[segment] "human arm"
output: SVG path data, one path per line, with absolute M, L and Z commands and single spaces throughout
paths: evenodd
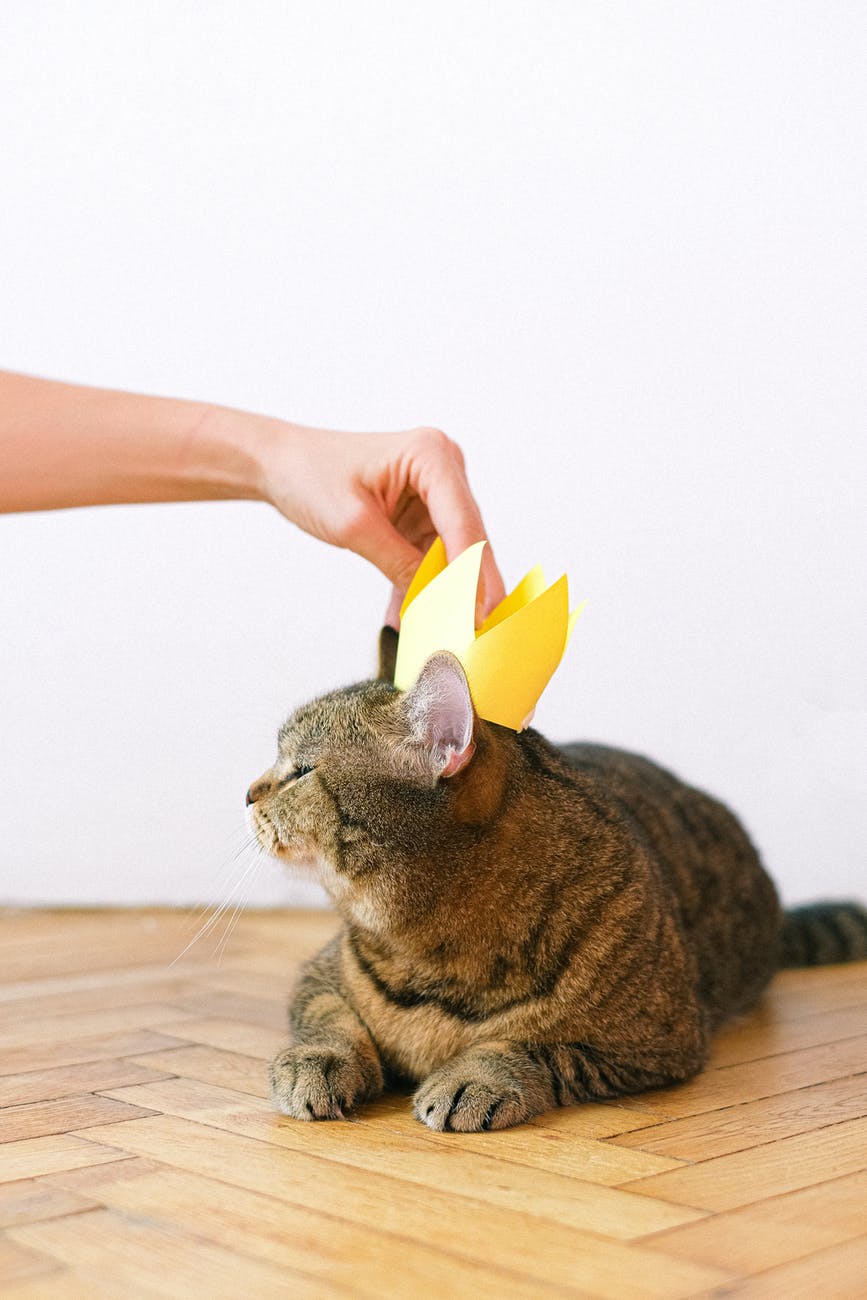
M 396 625 L 399 601 L 427 545 L 439 532 L 451 559 L 486 534 L 480 512 L 468 484 L 460 448 L 438 430 L 423 428 L 394 433 L 349 433 L 319 429 L 204 403 L 77 386 L 0 371 L 0 511 L 38 510 L 105 504 L 223 499 L 267 500 L 296 525 L 324 541 L 352 550 L 375 564 L 395 586 L 388 617 Z M 503 596 L 502 580 L 488 548 L 483 574 L 484 590 L 479 612 L 483 614 Z

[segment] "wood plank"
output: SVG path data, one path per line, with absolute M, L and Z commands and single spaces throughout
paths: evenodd
M 288 1039 L 287 999 L 259 997 L 217 989 L 206 988 L 171 999 L 173 1005 L 185 1011 L 188 1016 L 195 1018 L 211 1016 L 224 1020 L 241 1021 L 249 1025 L 259 1025 L 280 1033 Z
M 32 1280 L 21 1282 L 7 1289 L 8 1300 L 152 1300 L 153 1293 L 137 1285 L 125 1284 L 113 1284 L 109 1277 L 80 1269 L 72 1270 L 58 1263 L 55 1271 Z
M 838 1043 L 831 1043 L 713 1069 L 708 1069 L 690 1082 L 621 1100 L 623 1108 L 644 1112 L 653 1117 L 648 1123 L 658 1122 L 658 1117 L 676 1118 L 718 1110 L 741 1103 L 781 1094 L 790 1094 L 803 1087 L 862 1073 L 867 1065 L 867 1035 L 863 1033 Z
M 266 1066 L 263 1059 L 197 1044 L 149 1054 L 140 1063 L 150 1062 L 164 1071 L 163 1077 L 178 1076 L 262 1098 L 267 1094 Z M 608 1102 L 598 1104 L 590 1103 L 577 1107 L 551 1112 L 530 1122 L 538 1136 L 543 1133 L 545 1141 L 558 1142 L 574 1135 L 590 1138 L 606 1137 L 646 1126 L 648 1121 L 646 1116 Z M 357 1118 L 361 1122 L 375 1122 L 395 1116 L 401 1124 L 407 1118 L 411 1124 L 411 1093 L 392 1093 L 362 1109 Z M 107 1082 L 106 1087 L 124 1086 L 122 1082 L 116 1085 Z
M 268 954 L 276 972 L 282 964 L 305 960 L 321 949 L 339 929 L 341 924 L 333 910 L 326 908 L 309 909 L 284 909 L 250 910 L 244 913 L 240 921 L 236 954 L 224 964 L 245 965 L 248 956 Z
M 152 1069 L 125 1059 L 111 1059 L 0 1077 L 0 1108 L 50 1100 L 105 1088 L 157 1081 L 170 1076 L 165 1070 Z
M 529 1124 L 546 1132 L 568 1135 L 574 1130 L 587 1137 L 604 1138 L 646 1127 L 648 1123 L 653 1122 L 654 1116 L 647 1111 L 637 1112 L 614 1101 L 598 1103 L 586 1103 L 552 1110 L 530 1120 Z
M 247 1024 L 242 1021 L 215 1017 L 210 1018 L 180 1019 L 171 1023 L 171 1028 L 165 1031 L 188 1043 L 199 1043 L 258 1058 L 265 1062 L 269 1060 L 280 1050 L 288 1044 L 289 1039 L 288 1030 L 270 1029 L 264 1026 Z
M 859 962 L 821 968 L 821 979 L 816 979 L 816 968 L 781 971 L 763 997 L 763 1005 L 775 1020 L 797 1019 L 807 1015 L 832 1011 L 848 1006 L 864 1006 L 867 1001 L 867 963 Z
M 748 1300 L 779 1300 L 792 1297 L 819 1297 L 823 1300 L 857 1300 L 867 1294 L 867 1235 L 857 1239 L 846 1242 L 780 1266 L 751 1278 L 727 1293 L 744 1297 Z
M 5 1293 L 10 1292 L 17 1283 L 30 1281 L 35 1278 L 41 1278 L 57 1270 L 59 1264 L 51 1257 L 25 1245 L 0 1236 L 0 1289 Z
M 285 944 L 282 949 L 275 945 L 262 945 L 246 942 L 241 946 L 235 944 L 233 952 L 229 955 L 225 964 L 236 972 L 245 972 L 251 977 L 257 977 L 259 990 L 266 990 L 270 993 L 285 994 L 287 1002 L 290 991 L 295 982 L 301 961 L 314 954 L 324 945 L 318 943 L 310 946 L 309 951 L 303 951 L 293 942 L 290 950 Z
M 651 1119 L 644 1113 L 638 1114 L 612 1101 L 604 1101 L 598 1103 L 588 1102 L 566 1107 L 558 1107 L 528 1121 L 522 1127 L 522 1131 L 561 1135 L 573 1132 L 584 1137 L 606 1137 L 641 1128 L 646 1128 Z M 375 1122 L 381 1118 L 396 1117 L 402 1122 L 407 1119 L 414 1132 L 418 1123 L 412 1117 L 412 1089 L 408 1087 L 401 1091 L 396 1089 L 385 1092 L 376 1102 L 365 1104 L 352 1119 L 361 1122 Z M 417 1131 L 431 1133 L 422 1125 Z
M 306 1166 L 309 1178 L 322 1180 L 327 1165 L 329 1177 L 348 1177 L 348 1171 L 363 1184 L 373 1176 L 402 1184 L 393 1194 L 405 1197 L 407 1183 L 426 1188 L 447 1186 L 452 1194 L 518 1211 L 531 1203 L 536 1216 L 624 1240 L 697 1216 L 698 1212 L 648 1199 L 645 1213 L 629 1191 L 461 1151 L 459 1134 L 450 1150 L 436 1147 L 420 1139 L 412 1141 L 390 1134 L 377 1134 L 366 1127 L 350 1123 L 314 1124 L 279 1120 L 264 1107 L 257 1114 L 254 1099 L 244 1097 L 242 1111 L 235 1113 L 224 1110 L 196 1110 L 197 1120 L 217 1130 L 293 1152 L 291 1163 L 294 1171 Z M 139 1155 L 155 1153 L 128 1146 L 135 1125 L 190 1122 L 159 1117 L 93 1130 L 95 1134 Z
M 160 961 L 170 963 L 177 957 L 190 937 L 189 925 L 174 912 L 102 911 L 82 913 L 39 911 L 11 920 L 4 918 L 4 944 L 0 953 L 0 982 L 83 973 L 120 965 L 134 952 L 138 964 Z M 213 954 L 191 950 L 186 956 L 180 973 L 213 960 Z
M 818 967 L 795 967 L 783 969 L 776 974 L 770 988 L 782 987 L 812 990 L 817 982 L 826 987 L 835 989 L 849 984 L 854 980 L 867 979 L 867 960 L 853 962 L 844 962 Z M 817 981 L 817 972 L 821 978 Z
M 56 1044 L 82 1038 L 141 1028 L 161 1027 L 187 1018 L 183 1011 L 166 1004 L 148 1003 L 142 1005 L 94 1010 L 81 1013 L 67 1013 L 34 1020 L 17 1021 L 0 1030 L 0 1051 L 4 1056 L 17 1050 L 47 1043 Z
M 16 1024 L 57 1015 L 80 1014 L 93 1011 L 115 1011 L 120 1008 L 147 1004 L 179 1006 L 183 999 L 197 996 L 197 984 L 188 978 L 166 978 L 164 969 L 162 978 L 131 982 L 108 982 L 84 989 L 70 988 L 48 993 L 35 992 L 26 998 L 0 1001 L 0 1033 Z
M 526 1125 L 497 1132 L 460 1135 L 460 1150 L 560 1172 L 613 1186 L 640 1175 L 638 1167 L 622 1163 L 622 1149 L 613 1157 L 614 1146 L 598 1141 L 599 1137 L 622 1133 L 639 1121 L 634 1113 L 602 1105 L 587 1104 L 549 1112 Z M 411 1096 L 393 1095 L 360 1109 L 354 1121 L 379 1131 L 386 1130 L 453 1150 L 455 1134 L 432 1132 L 413 1116 Z M 644 1172 L 653 1172 L 645 1165 Z
M 788 1092 L 781 1095 L 684 1118 L 659 1123 L 652 1127 L 619 1135 L 612 1139 L 612 1144 L 692 1161 L 698 1161 L 764 1144 L 770 1141 L 864 1116 L 867 1106 L 867 1075 L 858 1075 Z
M 60 975 L 48 975 L 32 979 L 20 979 L 0 984 L 0 1005 L 5 1013 L 11 1013 L 14 1004 L 28 1005 L 31 1001 L 56 995 L 65 996 L 80 994 L 85 998 L 92 990 L 99 994 L 102 990 L 115 989 L 124 997 L 123 990 L 129 987 L 143 990 L 148 987 L 157 989 L 167 981 L 167 967 L 165 961 L 139 965 L 126 962 L 120 965 L 81 973 L 70 972 Z M 205 980 L 210 984 L 223 970 L 214 963 L 197 965 L 195 970 L 172 978 L 172 983 L 176 978 L 181 987 L 196 988 Z M 149 997 L 148 1001 L 162 1001 L 157 997 Z
M 0 1229 L 18 1224 L 77 1213 L 94 1207 L 95 1203 L 90 1199 L 63 1188 L 48 1183 L 43 1179 L 27 1179 L 0 1185 Z
M 410 1095 L 392 1092 L 344 1124 L 300 1124 L 274 1116 L 265 1098 L 266 1060 L 286 1043 L 285 1003 L 300 960 L 316 951 L 338 926 L 332 914 L 267 912 L 242 916 L 221 963 L 198 943 L 181 964 L 168 965 L 195 931 L 196 922 L 170 910 L 4 914 L 0 908 L 0 1134 L 0 1228 L 7 1223 L 12 1259 L 38 1261 L 2 1291 L 25 1300 L 135 1300 L 161 1293 L 198 1298 L 232 1258 L 238 1280 L 260 1267 L 283 1295 L 412 1294 L 621 1297 L 850 1294 L 864 1262 L 852 1244 L 863 1231 L 867 1169 L 867 964 L 781 972 L 755 1012 L 724 1028 L 714 1041 L 711 1067 L 690 1084 L 611 1102 L 552 1111 L 504 1134 L 435 1134 L 412 1119 Z M 157 1284 L 128 1261 L 162 1252 L 164 1269 Z M 201 1269 L 171 1278 L 173 1251 L 190 1261 L 201 1251 Z M 44 1229 L 68 1254 L 24 1236 Z
M 865 1009 L 864 1004 L 836 1008 L 785 1021 L 776 1020 L 770 1012 L 756 1013 L 747 1023 L 724 1026 L 713 1039 L 709 1064 L 712 1068 L 747 1061 L 756 1061 L 818 1045 L 832 1043 L 864 1033 Z
M 867 1118 L 862 1117 L 815 1131 L 768 1143 L 761 1147 L 761 1160 L 756 1160 L 753 1150 L 741 1151 L 647 1177 L 626 1185 L 630 1191 L 670 1200 L 674 1203 L 712 1210 L 726 1210 L 850 1173 L 860 1172 L 864 1166 L 867 1143 Z
M 27 1139 L 0 1145 L 0 1183 L 10 1182 L 88 1165 L 107 1162 L 124 1158 L 125 1153 L 93 1140 L 87 1140 L 66 1134 Z
M 169 1152 L 172 1167 L 268 1196 L 286 1204 L 357 1225 L 371 1232 L 388 1232 L 428 1246 L 434 1236 L 462 1257 L 487 1262 L 495 1249 L 498 1264 L 537 1276 L 552 1284 L 581 1288 L 613 1300 L 640 1300 L 694 1295 L 704 1287 L 721 1284 L 729 1275 L 718 1269 L 713 1278 L 696 1271 L 707 1267 L 682 1260 L 686 1272 L 672 1273 L 669 1260 L 661 1265 L 659 1253 L 645 1255 L 641 1246 L 596 1235 L 582 1227 L 579 1204 L 570 1224 L 551 1221 L 533 1197 L 526 1197 L 519 1210 L 489 1204 L 483 1199 L 455 1195 L 447 1167 L 439 1180 L 426 1186 L 297 1152 L 289 1160 L 285 1149 L 190 1121 L 161 1116 L 114 1126 L 108 1131 L 125 1150 L 160 1162 Z M 691 1219 L 701 1212 L 675 1210 Z M 592 1192 L 612 1196 L 608 1189 L 592 1188 Z
M 45 1102 L 6 1108 L 3 1113 L 3 1123 L 0 1132 L 0 1143 L 13 1143 L 25 1139 L 89 1128 L 141 1117 L 153 1112 L 122 1099 L 114 1100 L 102 1095 L 83 1094 Z
M 107 1034 L 74 1038 L 64 1042 L 42 1042 L 12 1050 L 6 1049 L 0 1057 L 0 1076 L 15 1075 L 132 1055 L 140 1056 L 147 1053 L 185 1045 L 183 1039 L 142 1029 L 134 1032 L 120 1031 Z
M 114 1182 L 131 1180 L 160 1170 L 166 1167 L 157 1161 L 126 1155 L 125 1158 L 104 1164 L 81 1167 L 43 1176 L 39 1181 L 42 1185 L 61 1188 L 90 1198 L 103 1206 L 102 1190 Z
M 573 1111 L 573 1130 L 566 1141 L 558 1131 L 524 1127 L 482 1134 L 434 1133 L 412 1117 L 407 1100 L 401 1110 L 389 1107 L 385 1124 L 374 1116 L 350 1122 L 351 1137 L 339 1132 L 346 1125 L 315 1125 L 315 1137 L 309 1125 L 277 1117 L 267 1101 L 227 1089 L 178 1078 L 155 1084 L 110 1090 L 106 1095 L 140 1105 L 153 1112 L 200 1120 L 236 1133 L 291 1144 L 293 1134 L 302 1149 L 324 1154 L 343 1147 L 365 1160 L 377 1149 L 399 1155 L 402 1176 L 406 1176 L 407 1155 L 423 1156 L 433 1148 L 450 1154 L 453 1172 L 459 1156 L 469 1168 L 474 1162 L 466 1154 L 475 1152 L 489 1163 L 481 1168 L 491 1171 L 490 1161 L 504 1161 L 605 1185 L 614 1185 L 654 1172 L 679 1166 L 677 1160 L 639 1152 L 626 1153 L 622 1149 L 580 1136 L 580 1108 Z
M 745 1275 L 763 1271 L 863 1235 L 867 1202 L 867 1170 L 764 1200 L 668 1230 L 645 1239 L 644 1244 L 665 1254 L 702 1262 Z
M 306 1294 L 299 1287 L 303 1276 L 265 1261 L 236 1254 L 230 1249 L 153 1222 L 140 1222 L 111 1210 L 99 1209 L 69 1218 L 21 1226 L 9 1231 L 11 1241 L 54 1256 L 72 1268 L 110 1274 L 113 1282 L 141 1288 L 155 1295 L 171 1297 L 208 1295 L 209 1300 L 238 1300 L 238 1296 L 253 1295 L 259 1300 L 285 1300 L 287 1294 Z M 328 1284 L 318 1283 L 324 1295 L 336 1294 Z
M 176 1076 L 224 1087 L 259 1097 L 265 1096 L 267 1091 L 266 1065 L 262 1059 L 199 1044 L 154 1053 L 141 1058 L 141 1064 L 151 1061 L 164 1072 L 163 1076 Z M 123 1080 L 117 1083 L 107 1082 L 104 1087 L 123 1086 Z M 129 1080 L 131 1084 L 148 1080 Z
M 476 1300 L 479 1295 L 535 1296 L 536 1279 L 487 1263 L 465 1259 L 435 1244 L 422 1245 L 399 1235 L 373 1231 L 223 1183 L 165 1167 L 149 1175 L 129 1181 L 113 1182 L 99 1192 L 108 1207 L 162 1225 L 170 1222 L 184 1232 L 221 1244 L 231 1241 L 233 1250 L 345 1288 L 354 1296 L 403 1300 L 406 1296 L 432 1294 Z
M 275 963 L 274 973 L 270 983 L 260 970 L 239 967 L 232 962 L 216 965 L 207 977 L 206 985 L 209 989 L 220 990 L 259 998 L 266 995 L 278 998 L 284 1011 L 284 1024 L 288 1006 L 292 980 L 300 965 L 301 958 L 293 941 L 291 955 L 283 951 Z M 288 933 L 292 934 L 290 917 L 287 927 Z

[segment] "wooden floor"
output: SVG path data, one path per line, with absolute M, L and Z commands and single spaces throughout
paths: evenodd
M 412 1118 L 407 1097 L 390 1096 L 347 1123 L 304 1124 L 274 1116 L 265 1098 L 264 1062 L 284 1041 L 284 1006 L 294 967 L 333 931 L 336 921 L 326 913 L 252 913 L 243 918 L 220 960 L 205 940 L 171 966 L 190 936 L 190 917 L 174 912 L 0 913 L 0 1293 L 19 1299 L 129 1300 L 138 1296 L 245 1297 L 532 1297 L 564 1295 L 627 1298 L 702 1296 L 867 1297 L 867 964 L 780 975 L 759 1012 L 719 1035 L 709 1070 L 689 1085 L 617 1103 L 561 1110 L 517 1130 L 473 1136 L 430 1133 Z

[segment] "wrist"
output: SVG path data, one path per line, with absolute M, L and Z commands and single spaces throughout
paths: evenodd
M 273 425 L 281 425 L 279 421 L 225 407 L 206 405 L 192 411 L 179 453 L 178 472 L 191 492 L 202 498 L 268 500 L 266 468 L 269 462 L 268 449 L 274 438 Z

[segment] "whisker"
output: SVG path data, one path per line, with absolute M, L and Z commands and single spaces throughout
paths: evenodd
M 242 898 L 236 904 L 215 954 L 217 962 L 221 962 L 230 939 L 233 934 L 244 911 L 257 879 L 263 862 L 266 856 L 260 847 L 258 854 L 251 864 L 252 872 L 247 889 Z
M 217 946 L 215 953 L 216 961 L 221 962 L 228 943 L 242 916 L 256 883 L 263 863 L 267 856 L 260 847 L 256 855 L 249 865 L 239 883 L 240 895 L 232 911 L 222 937 Z
M 226 898 L 205 922 L 174 960 L 169 965 L 174 966 L 181 958 L 215 926 L 226 911 L 234 902 L 237 894 L 243 887 L 250 874 L 259 864 L 260 855 L 259 852 L 245 868 Z
M 236 850 L 232 852 L 221 868 L 214 882 L 214 892 L 219 898 L 228 886 L 235 872 L 235 865 L 244 854 L 257 844 L 255 831 L 248 827 L 236 828 L 235 834 L 242 830 L 244 838 L 242 842 Z M 204 904 L 193 904 L 188 910 L 186 920 L 193 925 L 198 924 L 209 910 L 215 905 L 211 901 Z

